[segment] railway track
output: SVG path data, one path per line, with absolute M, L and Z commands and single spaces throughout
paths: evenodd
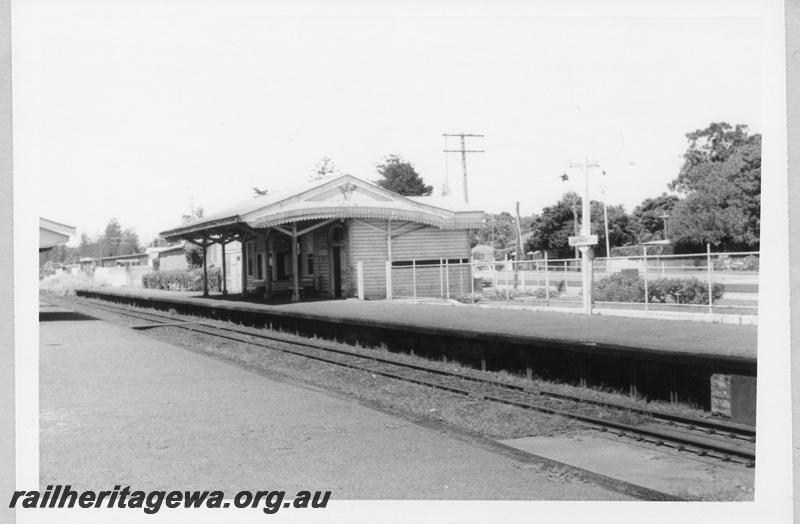
M 755 428 L 721 419 L 693 418 L 643 409 L 499 381 L 486 377 L 439 369 L 344 349 L 316 340 L 301 341 L 266 330 L 239 326 L 235 328 L 215 325 L 199 320 L 169 314 L 152 312 L 99 300 L 82 298 L 80 304 L 146 322 L 132 328 L 142 330 L 160 328 L 177 328 L 232 341 L 254 345 L 394 379 L 552 415 L 566 417 L 601 432 L 641 442 L 645 442 L 753 467 L 755 459 Z M 621 422 L 619 418 L 636 418 L 636 422 Z

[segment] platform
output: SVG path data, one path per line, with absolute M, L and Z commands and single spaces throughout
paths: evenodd
M 437 360 L 455 361 L 477 369 L 507 372 L 556 381 L 628 391 L 652 400 L 683 402 L 711 410 L 712 389 L 711 384 L 713 376 L 756 376 L 757 327 L 635 318 L 587 316 L 563 313 L 490 309 L 466 305 L 413 304 L 382 301 L 330 300 L 297 303 L 269 304 L 236 298 L 133 288 L 95 288 L 76 292 L 81 296 L 219 319 L 369 347 L 383 347 L 391 351 L 409 353 Z
M 625 347 L 662 352 L 684 353 L 701 356 L 724 356 L 756 360 L 757 327 L 719 324 L 707 324 L 688 321 L 579 315 L 553 312 L 490 309 L 461 304 L 414 304 L 406 302 L 341 300 L 320 300 L 296 303 L 282 302 L 265 303 L 260 299 L 242 299 L 236 296 L 211 295 L 205 298 L 199 292 L 180 292 L 135 288 L 99 288 L 90 291 L 107 295 L 149 298 L 157 300 L 196 304 L 208 307 L 291 315 L 311 319 L 317 318 L 345 323 L 357 322 L 366 325 L 396 326 L 404 329 L 427 330 L 452 330 L 467 336 L 495 336 Z

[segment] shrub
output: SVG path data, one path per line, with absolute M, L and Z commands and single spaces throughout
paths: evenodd
M 75 294 L 75 289 L 86 289 L 96 287 L 93 277 L 89 276 L 84 273 L 73 274 L 67 272 L 57 275 L 51 275 L 40 281 L 39 288 L 41 292 L 57 295 L 62 295 L 66 296 Z
M 542 287 L 538 287 L 533 292 L 533 296 L 538 299 L 546 299 L 548 296 L 546 288 Z M 557 297 L 561 294 L 555 289 L 550 289 L 549 296 L 551 298 Z
M 142 283 L 143 287 L 153 289 L 160 289 L 176 291 L 199 291 L 203 289 L 203 273 L 202 269 L 181 269 L 151 272 L 142 276 Z M 221 291 L 221 272 L 219 268 L 208 268 L 208 284 L 209 290 Z
M 755 255 L 749 255 L 746 257 L 737 264 L 736 269 L 752 271 L 759 271 L 759 257 Z
M 611 257 L 625 257 L 644 256 L 644 246 L 640 245 L 631 245 L 627 246 L 611 247 Z M 648 245 L 647 250 L 648 256 L 665 255 L 673 254 L 673 245 Z
M 462 303 L 469 304 L 476 303 L 480 301 L 483 296 L 478 292 L 473 294 L 467 293 L 455 297 L 455 300 Z
M 618 272 L 605 277 L 593 285 L 593 295 L 595 300 L 609 302 L 644 302 L 644 280 L 636 275 L 628 272 Z
M 684 304 L 708 304 L 708 283 L 693 277 L 691 278 L 661 278 L 647 281 L 647 296 L 649 302 Z M 645 292 L 644 279 L 631 273 L 616 273 L 606 277 L 595 283 L 593 289 L 594 299 L 598 301 L 611 302 L 644 302 Z M 712 302 L 720 299 L 724 293 L 724 285 L 717 283 L 712 283 Z
M 664 303 L 691 304 L 708 304 L 708 284 L 696 278 L 683 278 L 679 279 L 663 278 L 648 282 L 648 290 L 649 300 Z M 712 282 L 712 301 L 716 301 L 722 297 L 724 293 L 724 285 Z

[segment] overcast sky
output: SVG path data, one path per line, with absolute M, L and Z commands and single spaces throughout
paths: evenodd
M 18 176 L 38 177 L 41 215 L 96 235 L 113 215 L 126 227 L 134 227 L 144 242 L 178 223 L 192 201 L 210 212 L 252 195 L 252 187 L 278 189 L 306 181 L 320 157 L 330 156 L 340 170 L 368 180 L 376 179 L 375 164 L 387 154 L 399 154 L 413 163 L 425 180 L 439 190 L 446 175 L 455 194 L 461 194 L 460 156 L 444 154 L 442 133 L 479 133 L 487 136 L 467 145 L 487 152 L 468 156 L 470 202 L 490 212 L 511 211 L 518 200 L 525 215 L 555 202 L 570 186 L 556 176 L 588 156 L 606 170 L 607 202 L 633 209 L 643 198 L 660 194 L 677 174 L 686 145 L 685 134 L 715 121 L 746 124 L 761 132 L 761 38 L 759 21 L 751 18 L 674 17 L 618 17 L 534 16 L 537 11 L 508 4 L 495 10 L 480 3 L 438 4 L 447 10 L 356 8 L 332 11 L 306 4 L 304 8 L 233 0 L 225 2 L 17 2 L 14 6 L 14 73 L 15 163 Z

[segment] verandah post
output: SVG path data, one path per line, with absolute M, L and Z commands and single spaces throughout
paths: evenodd
M 445 281 L 446 299 L 449 300 L 450 298 L 450 288 L 449 290 L 450 282 L 450 278 L 449 263 L 448 259 L 444 259 L 445 267 Z
M 241 239 L 241 293 L 243 297 L 247 295 L 247 279 L 248 275 L 247 270 L 247 234 L 242 232 Z
M 228 291 L 227 293 L 226 274 L 226 251 L 225 247 L 227 242 L 227 237 L 221 241 L 221 246 L 222 268 L 222 295 L 227 297 Z
M 268 300 L 271 299 L 272 293 L 272 273 L 271 260 L 273 249 L 273 241 L 271 233 L 268 229 L 265 235 L 265 280 L 264 299 Z
M 413 299 L 415 302 L 417 298 L 416 279 L 416 264 L 415 259 L 412 259 L 412 289 Z
M 203 252 L 203 273 L 204 277 L 203 292 L 203 296 L 209 296 L 208 284 L 207 263 L 207 248 L 208 244 L 206 239 L 204 239 L 202 244 Z
M 293 287 L 292 302 L 297 302 L 300 300 L 299 285 L 298 245 L 297 227 L 296 223 L 292 223 L 292 251 L 291 249 L 292 256 L 293 282 Z

